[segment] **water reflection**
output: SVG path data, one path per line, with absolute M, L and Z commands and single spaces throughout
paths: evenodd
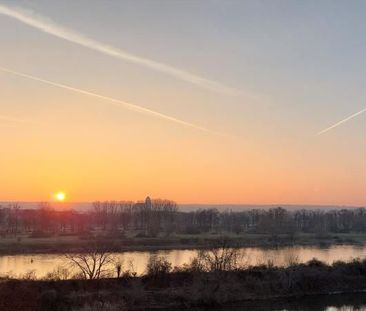
M 279 266 L 284 265 L 294 261 L 301 262 L 305 262 L 310 260 L 314 257 L 322 261 L 329 263 L 339 260 L 348 261 L 354 258 L 366 258 L 366 247 L 348 246 L 333 246 L 328 248 L 312 247 L 298 247 L 286 247 L 273 249 L 255 248 L 243 248 L 244 257 L 242 263 L 248 265 L 266 264 L 270 261 Z M 13 276 L 20 276 L 33 270 L 38 278 L 44 277 L 48 273 L 52 271 L 58 266 L 68 263 L 65 257 L 61 255 L 44 254 L 40 255 L 28 255 L 0 256 L 0 275 L 9 274 Z M 114 254 L 125 263 L 125 269 L 131 269 L 129 262 L 132 262 L 134 271 L 138 274 L 144 273 L 149 256 L 153 252 L 123 252 L 125 253 Z M 154 252 L 159 255 L 166 256 L 173 266 L 181 266 L 190 262 L 192 258 L 196 256 L 196 250 L 173 250 L 171 251 L 164 251 Z M 325 311 L 333 311 L 331 308 Z

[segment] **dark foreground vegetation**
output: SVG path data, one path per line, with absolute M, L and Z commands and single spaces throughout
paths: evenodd
M 224 234 L 241 246 L 263 246 L 305 244 L 364 244 L 366 240 L 366 208 L 331 210 L 287 210 L 280 207 L 266 210 L 256 209 L 234 212 L 229 210 L 220 212 L 216 209 L 205 209 L 193 211 L 181 211 L 175 202 L 168 200 L 151 200 L 147 198 L 144 202 L 116 201 L 94 202 L 88 211 L 81 212 L 69 209 L 55 209 L 48 203 L 40 203 L 37 209 L 24 209 L 18 204 L 0 206 L 0 253 L 45 252 L 55 252 L 78 251 L 89 245 L 91 240 L 101 239 L 114 251 L 160 249 L 195 248 L 205 247 L 208 241 L 213 240 Z
M 105 310 L 103 311 L 126 310 L 180 309 L 212 307 L 241 303 L 241 310 L 259 310 L 251 307 L 253 301 L 273 300 L 279 302 L 283 299 L 312 295 L 358 292 L 366 291 L 366 261 L 356 260 L 348 263 L 338 262 L 330 266 L 314 259 L 306 264 L 295 264 L 282 268 L 269 265 L 225 270 L 227 266 L 201 266 L 194 262 L 189 266 L 174 270 L 161 259 L 156 261 L 147 271 L 147 275 L 140 277 L 134 277 L 128 273 L 124 273 L 117 278 L 82 280 L 61 280 L 56 278 L 52 280 L 17 280 L 5 279 L 0 282 L 0 310 L 7 311 L 27 310 L 84 311 Z M 260 310 L 272 310 L 268 305 Z M 243 308 L 244 303 L 248 304 L 248 309 Z
M 197 309 L 201 311 L 205 310 L 220 311 L 277 311 L 281 310 L 294 311 L 333 311 L 337 310 L 344 311 L 360 311 L 365 310 L 366 302 L 366 295 L 363 293 L 351 294 L 323 295 L 314 295 L 306 296 L 301 298 L 293 297 L 282 299 L 271 300 L 258 302 L 256 301 L 243 302 L 230 305 L 231 306 L 226 305 L 221 307 Z

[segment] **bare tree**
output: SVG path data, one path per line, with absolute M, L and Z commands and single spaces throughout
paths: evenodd
M 18 232 L 19 214 L 20 206 L 18 203 L 14 203 L 9 205 L 10 211 L 9 223 L 11 228 L 11 232 L 16 236 Z
M 165 275 L 171 271 L 172 267 L 171 263 L 163 256 L 159 256 L 155 254 L 151 254 L 149 258 L 146 269 L 146 275 L 154 277 Z
M 212 244 L 211 248 L 205 250 L 201 250 L 198 252 L 198 256 L 194 259 L 194 263 L 198 269 L 205 271 L 214 272 L 220 272 L 234 270 L 240 268 L 242 261 L 243 254 L 241 249 L 235 247 L 225 238 L 221 238 L 220 240 L 216 241 Z
M 113 255 L 104 247 L 98 244 L 96 244 L 93 249 L 89 248 L 89 250 L 85 252 L 73 254 L 67 254 L 66 257 L 69 261 L 72 267 L 77 269 L 82 275 L 85 279 L 99 279 L 111 275 L 115 263 L 115 259 Z

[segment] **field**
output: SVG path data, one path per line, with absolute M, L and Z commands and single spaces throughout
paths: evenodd
M 73 235 L 61 236 L 63 235 L 44 237 L 32 237 L 25 235 L 19 235 L 15 237 L 6 237 L 0 239 L 0 255 L 15 254 L 40 253 L 53 253 L 76 252 L 87 250 L 91 241 L 100 240 L 112 251 L 136 251 L 181 249 L 204 248 L 212 242 L 224 236 L 230 239 L 233 245 L 244 247 L 269 247 L 282 246 L 305 245 L 317 245 L 324 246 L 344 244 L 359 245 L 364 245 L 366 242 L 366 233 L 345 233 L 329 234 L 322 236 L 314 234 L 306 234 L 302 233 L 294 236 L 282 235 L 275 236 L 267 234 L 214 234 L 184 235 L 173 234 L 169 236 L 159 236 L 155 238 L 141 237 L 135 232 L 122 237 L 110 235 L 110 236 L 89 237 Z

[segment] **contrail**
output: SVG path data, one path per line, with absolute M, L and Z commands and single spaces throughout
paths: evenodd
M 180 69 L 164 63 L 159 62 L 146 58 L 138 56 L 92 39 L 87 36 L 59 25 L 47 18 L 37 15 L 30 11 L 26 11 L 23 9 L 17 9 L 3 5 L 0 5 L 0 14 L 10 17 L 41 31 L 63 39 L 99 52 L 128 62 L 137 64 L 169 75 L 181 80 L 191 83 L 200 87 L 221 93 L 225 93 L 231 95 L 241 95 L 240 91 L 224 85 L 219 82 L 204 78 L 192 73 Z
M 365 108 L 360 111 L 351 115 L 348 117 L 342 120 L 327 128 L 317 133 L 317 135 L 321 135 L 343 124 L 360 115 L 366 112 L 366 108 Z
M 98 94 L 81 89 L 73 87 L 60 83 L 47 80 L 27 74 L 15 71 L 2 67 L 0 67 L 0 71 L 12 74 L 18 76 L 36 81 L 53 86 L 59 88 L 65 89 L 71 91 L 81 94 L 86 95 L 97 98 L 107 101 L 114 106 L 123 107 L 136 112 L 142 113 L 166 120 L 202 131 L 212 133 L 218 135 L 222 135 L 222 134 L 194 124 L 175 118 L 165 114 L 148 109 L 143 107 L 110 97 Z

